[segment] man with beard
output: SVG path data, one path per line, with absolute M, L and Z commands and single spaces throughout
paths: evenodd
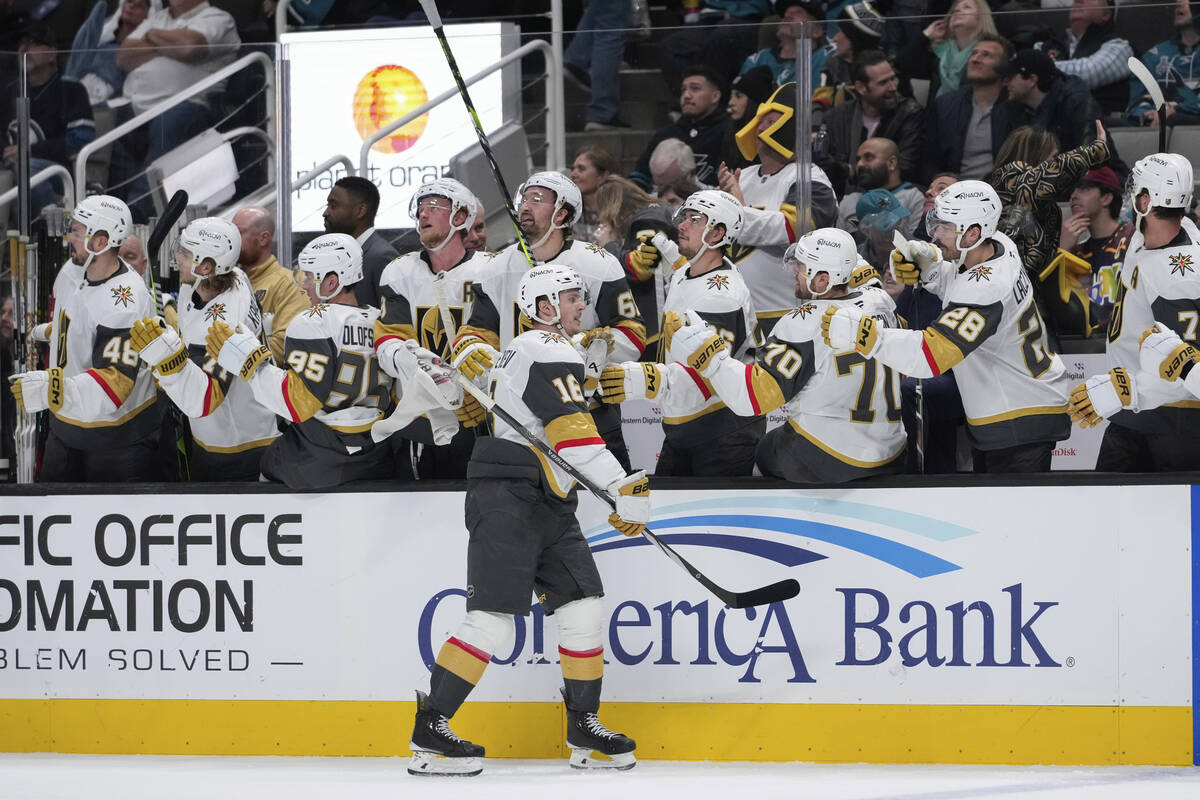
M 924 203 L 924 195 L 920 189 L 907 182 L 902 182 L 899 166 L 899 152 L 895 142 L 885 138 L 869 138 L 858 147 L 854 178 L 860 190 L 847 193 L 839 205 L 839 216 L 838 227 L 847 230 L 857 229 L 859 221 L 856 206 L 864 194 L 874 189 L 883 189 L 892 193 L 899 204 L 908 210 L 909 214 L 900 230 L 906 237 L 910 236 L 917 222 L 918 215 Z
M 130 330 L 136 321 L 154 314 L 154 302 L 142 279 L 116 255 L 133 226 L 128 206 L 115 197 L 100 195 L 84 198 L 74 210 L 67 240 L 72 262 L 83 271 L 81 284 L 58 309 L 54 328 L 58 338 L 51 369 L 27 372 L 13 378 L 12 390 L 20 408 L 28 413 L 49 409 L 52 414 L 39 480 L 44 482 L 143 481 L 155 478 L 155 455 L 159 425 L 159 409 L 150 369 L 143 367 L 130 340 Z
M 835 106 L 824 120 L 829 132 L 830 157 L 833 161 L 851 168 L 853 159 L 863 141 L 873 137 L 890 139 L 896 145 L 900 178 L 908 182 L 919 178 L 923 109 L 914 99 L 902 97 L 898 91 L 898 78 L 886 55 L 877 49 L 863 52 L 855 61 L 852 70 L 856 101 Z M 876 186 L 862 186 L 864 190 Z
M 472 309 L 467 323 L 460 328 L 451 352 L 453 366 L 473 380 L 485 378 L 500 350 L 531 326 L 517 302 L 520 280 L 532 266 L 551 262 L 572 267 L 584 283 L 587 307 L 583 315 L 583 328 L 574 343 L 587 351 L 585 396 L 590 396 L 598 387 L 599 374 L 606 362 L 637 361 L 645 347 L 646 330 L 619 260 L 600 246 L 571 239 L 571 228 L 583 209 L 579 188 L 564 174 L 549 171 L 532 174 L 517 191 L 519 222 L 533 265 L 519 242 L 491 256 L 493 263 L 483 268 L 472 288 Z M 594 401 L 589 404 L 598 429 L 612 453 L 628 468 L 628 454 L 623 438 L 618 408 Z
M 380 203 L 379 191 L 369 179 L 350 175 L 338 180 L 329 193 L 323 216 L 326 233 L 347 234 L 355 239 L 362 251 L 362 279 L 355 284 L 355 296 L 359 305 L 380 307 L 380 277 L 383 270 L 399 253 L 375 229 L 375 219 Z
M 676 364 L 628 363 L 606 367 L 600 378 L 604 402 L 618 404 L 627 399 L 649 398 L 662 407 L 664 440 L 655 475 L 711 477 L 752 474 L 755 447 L 765 432 L 765 418 L 755 414 L 743 419 L 726 406 L 696 370 Z M 742 225 L 743 210 L 735 198 L 720 190 L 704 190 L 689 196 L 676 214 L 679 233 L 679 253 L 689 261 L 670 274 L 664 307 L 662 360 L 670 350 L 670 337 L 688 311 L 697 314 L 719 334 L 738 362 L 750 361 L 760 341 L 749 291 L 740 273 L 725 255 L 725 248 L 734 241 Z M 665 374 L 670 369 L 673 380 L 668 385 Z

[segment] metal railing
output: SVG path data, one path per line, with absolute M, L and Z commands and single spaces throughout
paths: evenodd
M 290 191 L 294 192 L 317 176 L 332 169 L 335 165 L 340 164 L 344 165 L 348 176 L 355 176 L 354 165 L 350 158 L 342 154 L 337 154 L 327 159 L 309 171 L 298 177 L 291 183 Z
M 33 175 L 29 182 L 29 189 L 57 175 L 62 179 L 64 190 L 64 205 L 69 212 L 73 209 L 76 202 L 75 183 L 69 170 L 60 164 L 53 164 Z M 14 186 L 0 195 L 0 208 L 15 199 L 19 192 L 19 186 Z
M 510 53 L 492 65 L 464 80 L 464 84 L 469 87 L 499 70 L 533 52 L 542 51 L 546 56 L 546 72 L 549 98 L 559 98 L 559 102 L 547 102 L 547 140 L 549 149 L 547 157 L 547 169 L 560 168 L 565 165 L 565 119 L 562 101 L 563 83 L 561 64 L 561 54 L 556 55 L 551 43 L 535 39 Z M 458 87 L 452 87 L 374 133 L 362 142 L 359 158 L 359 175 L 369 175 L 369 154 L 374 144 L 446 101 L 459 95 Z
M 267 54 L 257 52 L 248 54 L 177 94 L 155 105 L 89 143 L 81 149 L 75 160 L 75 202 L 82 199 L 86 184 L 86 168 L 89 157 L 97 151 L 183 102 L 204 92 L 245 68 L 258 63 L 263 64 L 265 76 L 264 90 L 268 109 L 276 107 L 276 85 L 275 64 Z M 268 113 L 266 136 L 274 143 L 276 135 L 273 117 Z

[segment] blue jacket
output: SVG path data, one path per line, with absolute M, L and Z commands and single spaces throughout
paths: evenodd
M 973 111 L 973 87 L 969 84 L 939 97 L 927 108 L 923 183 L 928 184 L 932 176 L 944 171 L 961 172 L 966 133 Z M 1002 91 L 993 107 L 990 119 L 992 136 L 991 149 L 994 157 L 1010 132 L 1026 122 L 1008 100 L 1006 92 Z
M 1200 99 L 1195 90 L 1200 89 L 1200 47 L 1194 47 L 1186 53 L 1178 38 L 1159 43 L 1141 55 L 1141 60 L 1155 77 L 1168 102 L 1179 102 L 1178 111 L 1200 116 Z M 1130 77 L 1130 98 L 1127 113 L 1130 118 L 1138 121 L 1143 114 L 1154 109 L 1141 82 L 1135 77 Z

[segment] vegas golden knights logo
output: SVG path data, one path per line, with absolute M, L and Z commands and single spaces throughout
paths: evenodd
M 66 368 L 68 359 L 67 342 L 67 336 L 71 320 L 65 311 L 61 311 L 59 319 L 59 327 L 56 364 L 57 368 Z
M 418 335 L 420 345 L 434 353 L 443 356 L 449 356 L 450 344 L 443 326 L 438 306 L 417 306 L 416 310 L 419 323 Z M 450 306 L 448 310 L 456 330 L 461 328 L 463 321 L 463 308 Z
M 533 329 L 531 320 L 523 313 L 518 305 L 514 302 L 513 329 L 513 337 L 515 338 L 525 332 Z
M 728 247 L 728 258 L 735 264 L 739 263 L 753 253 L 757 249 L 755 246 L 743 245 L 736 241 Z

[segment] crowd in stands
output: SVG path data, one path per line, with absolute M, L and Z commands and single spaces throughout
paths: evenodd
M 1052 350 L 1086 339 L 1101 348 L 1121 292 L 1119 269 L 1135 231 L 1125 182 L 1134 164 L 1123 161 L 1110 132 L 1117 127 L 1200 124 L 1200 77 L 1192 63 L 1200 34 L 1200 9 L 1179 0 L 1170 37 L 1141 53 L 1125 38 L 1110 0 L 1073 0 L 1064 29 L 1015 24 L 984 0 L 817 2 L 798 0 L 705 0 L 681 8 L 681 26 L 660 41 L 660 68 L 672 96 L 670 122 L 654 132 L 626 176 L 619 158 L 595 143 L 577 149 L 566 182 L 522 185 L 521 208 L 534 208 L 548 191 L 554 204 L 543 236 L 560 236 L 564 249 L 587 242 L 627 289 L 643 363 L 664 359 L 671 325 L 664 316 L 675 269 L 719 252 L 712 265 L 737 269 L 758 329 L 734 334 L 751 364 L 756 336 L 764 337 L 803 300 L 795 275 L 781 267 L 804 230 L 837 228 L 849 234 L 874 286 L 891 298 L 897 317 L 918 331 L 931 325 L 942 310 L 936 298 L 898 280 L 892 270 L 894 234 L 920 242 L 937 241 L 929 221 L 938 194 L 960 181 L 984 181 L 1002 204 L 997 231 L 1016 245 Z M 32 118 L 39 128 L 32 152 L 33 171 L 70 160 L 95 135 L 94 112 L 111 111 L 117 125 L 230 63 L 242 43 L 266 37 L 276 5 L 267 0 L 252 13 L 210 0 L 123 0 L 90 6 L 63 1 L 46 13 L 15 0 L 0 0 L 9 46 L 27 60 Z M 339 179 L 328 194 L 323 226 L 362 268 L 354 281 L 338 285 L 340 303 L 387 311 L 388 268 L 417 252 L 428 264 L 450 239 L 465 265 L 489 255 L 483 209 L 448 193 L 450 234 L 437 248 L 428 243 L 422 211 L 447 209 L 436 202 L 411 209 L 421 245 L 398 249 L 375 225 L 381 190 L 367 178 Z M 619 69 L 631 18 L 627 0 L 589 0 L 563 56 L 566 76 L 589 94 L 582 130 L 607 133 L 641 125 L 621 109 Z M 234 263 L 253 285 L 270 280 L 272 309 L 260 298 L 265 342 L 277 366 L 290 364 L 286 332 L 291 320 L 328 300 L 322 272 L 278 264 L 271 252 L 276 225 L 267 209 L 248 206 L 232 218 L 240 237 Z M 220 84 L 116 143 L 104 193 L 123 200 L 134 223 L 153 215 L 145 167 L 215 122 Z M 916 379 L 906 376 L 898 383 L 910 470 L 951 472 L 964 467 L 956 438 L 967 416 L 954 374 L 935 374 L 922 380 L 925 438 L 916 465 Z M 390 23 L 421 19 L 415 2 L 308 3 L 304 24 Z M 680 222 L 707 215 L 710 233 L 724 211 L 710 204 L 718 194 L 739 208 L 736 233 L 728 220 L 716 244 L 681 234 Z M 1161 113 L 1125 64 L 1135 54 L 1151 70 L 1169 101 Z M 808 208 L 799 204 L 797 141 L 814 143 Z M 394 453 L 394 476 L 421 478 L 420 446 Z M 797 93 L 795 57 L 801 40 L 811 40 L 810 83 Z M 135 237 L 123 237 L 119 259 L 141 273 L 146 253 Z M 0 324 L 0 360 L 11 366 L 12 315 Z M 49 181 L 31 196 L 35 213 L 63 189 Z M 1 121 L 10 131 L 16 77 L 8 82 Z M 798 96 L 811 112 L 812 131 L 796 131 Z M 443 324 L 431 317 L 400 323 L 405 332 Z M 4 147 L 4 168 L 13 168 L 15 140 Z M 57 52 L 68 39 L 75 42 L 68 59 Z M 470 16 L 468 3 L 448 13 Z

